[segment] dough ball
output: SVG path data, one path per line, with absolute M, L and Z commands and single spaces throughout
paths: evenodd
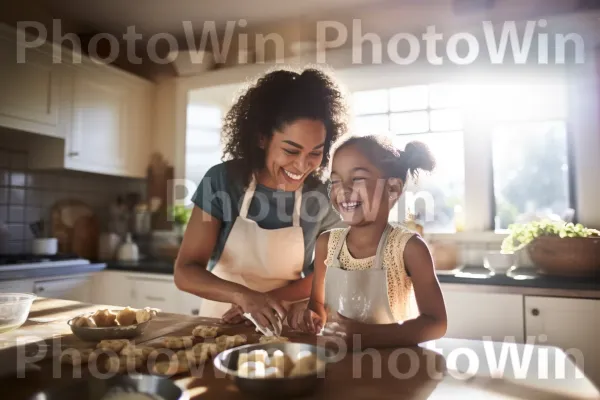
M 177 337 L 173 337 L 169 336 L 162 338 L 161 343 L 163 347 L 170 349 L 176 350 L 180 349 L 189 348 L 193 346 L 193 336 Z
M 262 363 L 266 365 L 268 360 L 268 353 L 264 350 L 255 350 L 250 352 L 240 353 L 238 359 L 238 366 L 239 366 L 247 362 L 258 362 Z
M 112 356 L 106 360 L 105 365 L 108 372 L 115 373 L 122 373 L 126 372 L 133 371 L 137 368 L 140 368 L 143 364 L 143 360 L 138 357 L 132 357 L 120 356 L 116 357 Z
M 207 338 L 213 338 L 217 336 L 222 330 L 220 327 L 212 326 L 205 326 L 202 325 L 195 327 L 192 333 L 192 335 L 196 337 Z
M 275 378 L 284 378 L 285 376 L 284 372 L 281 370 L 275 367 L 268 367 L 265 371 L 264 378 L 270 379 Z
M 291 377 L 301 376 L 313 374 L 321 370 L 325 365 L 316 355 L 311 353 L 307 355 L 300 353 L 289 375 Z
M 130 344 L 129 340 L 125 339 L 117 339 L 113 340 L 103 340 L 98 343 L 96 347 L 97 349 L 110 350 L 116 353 L 118 353 L 122 351 L 125 346 L 129 346 Z
M 147 360 L 150 355 L 155 349 L 151 347 L 145 346 L 136 346 L 132 344 L 128 344 L 121 350 L 120 355 L 124 356 L 135 357 L 141 358 L 143 360 Z
M 120 310 L 117 314 L 116 319 L 120 326 L 128 326 L 132 325 L 136 323 L 136 310 L 129 307 L 124 308 L 126 309 Z
M 135 315 L 135 319 L 138 324 L 146 322 L 150 320 L 156 316 L 158 311 L 159 310 L 155 309 L 149 307 L 145 307 L 144 309 L 137 310 Z
M 237 372 L 239 377 L 248 378 L 264 378 L 266 369 L 265 364 L 261 362 L 255 362 L 249 361 L 239 365 Z
M 259 343 L 263 344 L 276 343 L 285 343 L 290 341 L 289 338 L 280 336 L 261 336 L 259 339 Z
M 61 353 L 60 359 L 61 363 L 65 364 L 69 364 L 74 366 L 78 366 L 86 364 L 92 360 L 92 355 L 95 349 L 67 349 Z
M 230 336 L 226 335 L 216 337 L 215 342 L 217 345 L 217 349 L 219 353 L 228 349 L 240 346 L 246 343 L 247 341 L 246 337 L 239 335 Z
M 276 350 L 273 354 L 268 361 L 268 366 L 278 368 L 282 372 L 284 376 L 288 376 L 293 368 L 294 364 L 293 360 L 286 354 L 280 350 Z
M 109 310 L 105 309 L 106 310 L 97 310 L 91 317 L 94 321 L 97 327 L 106 327 L 117 326 L 117 322 L 116 320 L 117 314 L 116 314 Z

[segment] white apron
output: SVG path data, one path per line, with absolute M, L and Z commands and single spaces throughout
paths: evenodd
M 388 224 L 381 237 L 375 258 L 373 267 L 367 270 L 345 270 L 340 267 L 339 256 L 349 231 L 347 228 L 333 253 L 333 265 L 327 267 L 325 281 L 325 304 L 331 319 L 328 316 L 328 321 L 335 321 L 335 317 L 338 313 L 347 318 L 365 323 L 376 324 L 388 324 L 398 322 L 394 318 L 389 303 L 387 289 L 387 275 L 383 265 L 383 253 L 388 236 L 393 228 Z
M 214 275 L 226 280 L 238 283 L 258 292 L 267 292 L 284 286 L 295 280 L 300 279 L 303 267 L 305 254 L 303 233 L 300 223 L 300 214 L 302 195 L 302 186 L 296 190 L 293 214 L 293 226 L 279 229 L 263 229 L 254 221 L 247 218 L 248 210 L 256 188 L 256 180 L 254 175 L 245 193 L 240 212 L 227 239 L 219 260 L 212 271 Z M 200 316 L 216 318 L 221 318 L 225 312 L 231 308 L 231 304 L 202 299 L 200 310 Z

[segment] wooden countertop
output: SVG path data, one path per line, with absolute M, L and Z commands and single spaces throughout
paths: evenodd
M 506 344 L 445 338 L 413 348 L 375 350 L 341 355 L 339 361 L 328 365 L 327 374 L 318 391 L 310 398 L 321 399 L 333 398 L 352 399 L 461 399 L 474 398 L 497 399 L 600 399 L 600 392 L 585 376 L 577 377 L 579 371 L 561 350 L 552 347 L 515 345 L 512 351 Z M 28 320 L 20 329 L 0 335 L 0 388 L 11 400 L 26 399 L 36 392 L 53 386 L 66 384 L 73 379 L 73 367 L 53 362 L 52 355 L 67 347 L 94 347 L 94 343 L 81 342 L 72 335 L 65 321 L 81 313 L 108 307 L 53 299 L 37 299 L 33 306 Z M 214 371 L 211 363 L 207 363 L 204 368 L 190 374 L 173 377 L 178 383 L 187 388 L 190 399 L 245 399 L 232 382 Z M 190 335 L 193 327 L 199 324 L 215 324 L 216 320 L 172 314 L 161 313 L 151 324 L 143 335 L 132 341 L 147 344 L 162 336 Z M 17 354 L 35 358 L 39 348 L 46 352 L 46 356 L 17 375 Z M 246 334 L 252 344 L 260 337 L 251 327 L 236 326 L 225 329 L 225 334 Z M 284 330 L 284 335 L 297 342 L 315 343 L 317 338 Z M 504 351 L 510 355 L 502 374 L 495 373 L 494 365 L 504 358 L 500 355 Z M 529 368 L 520 368 L 520 362 L 524 358 L 530 359 Z M 82 376 L 91 375 L 89 366 L 81 369 Z M 564 364 L 564 379 L 555 374 Z M 31 344 L 23 345 L 27 336 L 31 339 Z M 543 374 L 547 365 L 547 380 Z M 42 342 L 47 347 L 38 347 Z

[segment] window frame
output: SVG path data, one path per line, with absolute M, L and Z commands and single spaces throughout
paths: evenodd
M 426 111 L 431 119 L 431 111 L 444 110 L 461 110 L 463 117 L 463 124 L 462 128 L 463 138 L 465 182 L 464 193 L 465 227 L 463 232 L 447 233 L 428 233 L 432 236 L 439 237 L 461 235 L 478 240 L 487 241 L 492 237 L 496 239 L 506 234 L 507 230 L 495 229 L 496 202 L 494 186 L 493 149 L 493 130 L 496 125 L 507 121 L 478 121 L 476 116 L 469 112 L 465 112 L 458 106 L 449 106 L 437 108 L 432 108 L 429 100 L 426 109 L 399 111 L 392 111 L 391 102 L 391 90 L 398 87 L 415 86 L 429 86 L 446 83 L 438 81 L 431 81 L 408 84 L 396 84 L 385 87 L 361 88 L 356 90 L 352 90 L 352 94 L 362 91 L 385 90 L 388 104 L 388 112 L 375 112 L 361 113 L 354 109 L 353 118 L 362 117 L 384 115 L 388 118 L 388 132 L 396 136 L 410 135 L 410 133 L 404 133 L 394 134 L 391 129 L 391 115 L 395 114 Z M 575 168 L 575 159 L 574 136 L 568 112 L 564 117 L 554 118 L 534 118 L 517 121 L 521 123 L 532 123 L 553 120 L 564 121 L 566 129 L 566 145 L 568 172 L 568 205 L 575 210 L 574 222 L 578 222 L 576 173 Z M 433 134 L 439 132 L 431 130 L 431 123 L 428 130 L 419 134 Z M 476 237 L 474 232 L 487 234 Z

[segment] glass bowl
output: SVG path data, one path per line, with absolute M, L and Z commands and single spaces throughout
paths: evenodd
M 19 328 L 27 319 L 32 304 L 36 297 L 35 295 L 23 293 L 0 293 L 0 334 Z

